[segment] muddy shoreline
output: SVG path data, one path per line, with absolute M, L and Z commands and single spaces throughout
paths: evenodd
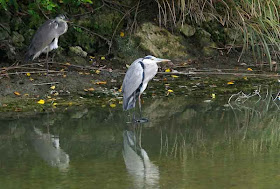
M 80 106 L 93 107 L 121 108 L 122 100 L 121 89 L 122 80 L 125 74 L 126 68 L 108 61 L 102 67 L 86 66 L 83 67 L 68 63 L 53 64 L 48 75 L 42 71 L 40 73 L 39 68 L 43 70 L 44 64 L 35 64 L 29 67 L 19 67 L 19 69 L 10 69 L 13 67 L 2 68 L 1 74 L 0 107 L 1 117 L 13 117 L 31 115 L 48 112 L 63 111 Z M 206 99 L 215 100 L 214 98 L 228 98 L 231 94 L 243 91 L 249 93 L 257 89 L 261 86 L 269 86 L 277 91 L 278 83 L 278 75 L 274 72 L 269 72 L 261 71 L 259 67 L 237 63 L 235 59 L 222 59 L 219 57 L 214 59 L 175 61 L 171 64 L 167 65 L 160 65 L 159 73 L 149 85 L 143 98 L 168 98 L 171 96 L 187 96 L 199 98 L 202 101 Z M 218 66 L 214 66 L 216 61 L 219 61 Z M 169 68 L 170 72 L 166 72 Z

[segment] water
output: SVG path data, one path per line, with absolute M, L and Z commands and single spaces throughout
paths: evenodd
M 280 188 L 280 162 L 278 126 L 279 116 L 271 110 L 261 117 L 249 110 L 242 110 L 234 111 L 219 100 L 209 103 L 204 102 L 200 99 L 189 99 L 185 97 L 174 97 L 146 100 L 143 106 L 144 114 L 150 121 L 144 124 L 127 124 L 127 115 L 122 112 L 121 107 L 111 108 L 87 108 L 81 107 L 71 111 L 40 115 L 33 117 L 10 120 L 1 120 L 0 125 L 0 188 L 123 188 L 276 188 Z

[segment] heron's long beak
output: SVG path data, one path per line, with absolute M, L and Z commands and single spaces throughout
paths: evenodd
M 167 59 L 155 58 L 157 59 L 154 59 L 158 62 L 168 62 L 172 60 Z

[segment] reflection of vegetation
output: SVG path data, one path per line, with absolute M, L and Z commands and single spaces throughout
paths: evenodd
M 249 95 L 247 95 L 241 92 L 231 97 L 229 104 L 224 107 L 215 103 L 209 104 L 199 104 L 183 103 L 183 101 L 168 101 L 168 103 L 160 102 L 156 108 L 152 105 L 149 115 L 154 117 L 154 125 L 151 123 L 159 133 L 158 146 L 160 143 L 160 154 L 163 156 L 184 158 L 202 156 L 213 156 L 220 153 L 236 151 L 244 153 L 275 152 L 275 149 L 279 149 L 280 145 L 280 129 L 279 124 L 280 120 L 279 109 L 279 100 L 269 90 L 264 94 L 257 91 Z

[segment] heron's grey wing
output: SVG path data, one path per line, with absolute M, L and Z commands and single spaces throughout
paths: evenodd
M 128 108 L 127 108 L 130 101 L 131 96 L 133 99 L 132 95 L 138 88 L 141 85 L 143 77 L 143 71 L 144 71 L 140 63 L 138 62 L 142 60 L 143 59 L 136 59 L 131 65 L 127 71 L 124 79 L 122 87 L 123 97 L 123 105 L 124 109 L 130 109 Z
M 44 50 L 44 48 L 50 44 L 56 37 L 58 37 L 55 31 L 58 26 L 58 24 L 54 21 L 56 20 L 48 20 L 38 29 L 34 35 L 28 50 L 27 55 L 28 57 L 33 56 L 37 53 Z

